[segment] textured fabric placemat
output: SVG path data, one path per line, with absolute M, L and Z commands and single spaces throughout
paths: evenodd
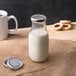
M 10 36 L 7 40 L 1 41 L 0 42 L 0 76 L 76 76 L 75 72 L 76 70 L 76 43 L 75 41 L 71 41 L 57 40 L 49 40 L 49 57 L 47 61 L 43 63 L 37 63 L 33 62 L 29 59 L 28 52 L 28 34 L 24 32 L 25 33 L 19 34 L 21 33 L 14 35 Z M 10 68 L 6 68 L 2 65 L 3 61 L 7 58 L 11 58 L 9 57 L 17 57 L 21 58 L 24 63 L 24 67 L 19 70 L 15 71 L 8 69 Z

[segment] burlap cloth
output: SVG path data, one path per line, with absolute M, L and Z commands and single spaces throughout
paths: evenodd
M 0 42 L 0 76 L 76 76 L 76 42 L 74 41 L 54 40 L 50 39 L 52 40 L 49 40 L 49 57 L 47 61 L 43 63 L 36 63 L 30 60 L 28 54 L 28 35 L 27 31 L 26 34 L 24 30 L 23 32 L 18 32 L 16 35 L 10 36 L 9 37 L 7 40 L 1 41 Z M 9 69 L 10 68 L 5 68 L 2 63 L 3 63 L 3 62 L 6 58 L 10 58 L 11 57 L 17 57 L 21 58 L 24 63 L 23 69 L 22 67 L 20 70 L 18 70 L 14 71 Z

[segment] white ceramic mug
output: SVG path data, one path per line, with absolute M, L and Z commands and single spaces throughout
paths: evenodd
M 8 12 L 3 10 L 0 10 L 0 40 L 3 40 L 7 38 L 8 36 L 8 34 L 15 34 L 17 30 L 18 26 L 18 22 L 15 16 L 11 15 L 12 16 L 8 16 Z M 15 29 L 13 29 L 9 30 L 8 27 L 8 21 L 10 20 L 13 19 L 14 20 L 16 25 Z

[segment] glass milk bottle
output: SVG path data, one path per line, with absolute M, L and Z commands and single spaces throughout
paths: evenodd
M 49 42 L 48 33 L 45 26 L 46 24 L 46 16 L 39 14 L 35 14 L 37 15 L 33 15 L 31 18 L 32 24 L 32 28 L 29 34 L 29 56 L 31 60 L 37 62 L 41 62 L 45 61 L 48 57 L 48 50 Z

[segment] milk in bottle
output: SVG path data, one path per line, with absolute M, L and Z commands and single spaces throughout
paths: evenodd
M 45 26 L 46 21 L 46 17 L 45 16 L 40 14 L 35 14 L 37 15 L 33 15 L 31 18 L 32 24 L 32 28 L 29 34 L 29 56 L 32 61 L 39 62 L 45 61 L 48 57 L 48 48 L 49 44 L 48 33 Z

